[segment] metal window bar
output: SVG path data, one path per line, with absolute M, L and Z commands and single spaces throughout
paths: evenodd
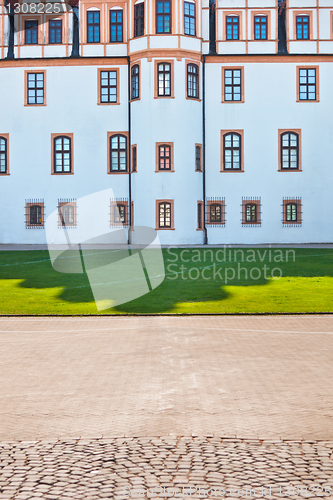
M 114 199 L 113 197 L 110 201 L 110 227 L 129 226 L 129 207 L 128 198 L 120 198 Z
M 302 225 L 302 204 L 301 197 L 284 197 L 283 200 L 281 207 L 282 205 L 282 223 L 283 227 L 301 227 Z M 297 207 L 296 217 L 296 221 L 287 221 L 286 214 L 286 207 L 288 203 L 295 204 Z
M 262 208 L 261 197 L 242 197 L 241 214 L 241 222 L 243 227 L 260 227 L 262 223 Z M 246 222 L 246 205 L 250 205 L 248 204 L 252 205 L 251 204 L 256 206 L 256 221 L 250 222 Z
M 44 229 L 44 216 L 45 210 L 44 203 L 44 199 L 25 199 L 25 221 L 26 229 Z M 32 221 L 31 219 L 31 208 L 35 208 L 36 206 L 35 217 Z M 38 206 L 40 209 L 39 211 Z
M 73 199 L 58 199 L 58 227 L 75 228 L 77 227 L 77 201 L 74 197 Z M 63 208 L 64 206 L 73 207 L 73 210 L 67 210 Z
M 226 209 L 225 201 L 225 197 L 206 197 L 205 208 L 204 206 L 205 214 L 205 220 L 206 226 L 213 227 L 224 227 L 226 223 L 226 214 L 225 207 Z

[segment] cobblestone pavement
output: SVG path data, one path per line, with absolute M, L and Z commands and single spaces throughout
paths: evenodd
M 187 498 L 318 498 L 331 496 L 333 483 L 333 316 L 234 317 L 46 318 L 0 318 L 0 500 L 44 499 L 49 500 L 83 499 L 168 498 L 175 496 Z
M 120 500 L 127 498 L 222 498 L 258 498 L 263 497 L 272 499 L 293 498 L 314 498 L 330 497 L 333 490 L 333 442 L 274 442 L 254 440 L 243 440 L 207 437 L 169 437 L 158 438 L 114 439 L 9 443 L 0 445 L 2 472 L 0 482 L 0 500 L 45 499 L 49 500 L 68 499 L 96 499 L 103 498 Z

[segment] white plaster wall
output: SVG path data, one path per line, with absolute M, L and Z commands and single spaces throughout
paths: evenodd
M 309 40 L 305 41 L 299 40 L 301 41 L 290 41 L 289 48 L 289 53 L 292 54 L 315 54 L 317 51 L 317 43 L 318 42 Z
M 328 9 L 320 9 L 319 12 L 319 38 L 329 40 L 331 37 L 331 25 L 330 27 L 331 19 L 331 11 Z
M 276 53 L 276 42 L 274 41 L 249 41 L 248 46 L 248 53 L 251 54 L 272 54 Z
M 333 67 L 328 63 L 320 63 L 320 103 L 296 103 L 296 63 L 245 63 L 245 104 L 221 104 L 219 93 L 214 92 L 210 82 L 219 81 L 221 69 L 219 64 L 207 64 L 206 74 L 207 78 L 207 141 L 206 145 L 207 197 L 225 196 L 227 220 L 225 228 L 209 228 L 209 243 L 232 243 L 315 242 L 332 241 L 332 222 L 330 216 L 332 169 L 329 146 L 333 133 L 333 125 L 330 119 L 330 81 L 333 75 Z M 220 173 L 220 132 L 224 129 L 244 129 L 244 173 Z M 302 154 L 302 172 L 278 172 L 278 129 L 301 128 Z M 262 227 L 243 228 L 241 224 L 241 209 L 242 197 L 260 196 L 262 204 Z M 282 201 L 283 197 L 302 197 L 303 222 L 302 227 L 284 228 L 281 223 Z M 303 63 L 311 64 L 310 60 Z
M 150 48 L 164 49 L 177 48 L 178 46 L 178 36 L 170 35 L 156 35 L 150 37 Z
M 134 52 L 143 50 L 147 49 L 147 37 L 138 37 L 140 38 L 135 38 L 130 41 L 130 47 L 129 45 L 130 52 Z M 126 45 L 125 48 L 126 50 Z
M 333 41 L 322 41 L 320 42 L 319 43 L 319 53 L 330 54 L 332 54 L 333 52 Z
M 44 57 L 66 57 L 66 46 L 64 45 L 45 45 L 44 48 Z M 71 46 L 70 48 L 69 53 L 71 52 Z
M 174 60 L 174 69 L 175 99 L 154 99 L 154 60 L 150 63 L 144 58 L 141 63 L 142 82 L 141 89 L 141 100 L 132 103 L 131 107 L 132 123 L 132 143 L 137 145 L 137 156 L 138 160 L 137 173 L 132 175 L 132 190 L 135 210 L 134 219 L 136 225 L 147 225 L 155 228 L 156 220 L 155 204 L 158 199 L 173 199 L 175 211 L 175 231 L 163 230 L 159 231 L 159 236 L 162 244 L 191 243 L 202 243 L 202 232 L 196 231 L 197 223 L 197 201 L 202 200 L 202 174 L 195 171 L 195 143 L 202 143 L 202 103 L 185 99 L 185 60 L 180 61 Z M 155 172 L 156 157 L 156 142 L 174 142 L 174 172 Z
M 104 56 L 104 45 L 102 44 L 85 44 L 83 45 L 82 46 L 82 55 L 85 56 L 91 56 L 93 57 Z
M 200 52 L 201 48 L 201 42 L 199 38 L 192 37 L 188 36 L 181 36 L 180 39 L 180 44 L 181 48 L 187 50 L 196 52 Z
M 217 45 L 217 50 L 219 54 L 245 54 L 246 50 L 246 42 L 244 41 L 232 41 L 230 42 L 224 41 L 222 42 L 218 42 Z
M 7 207 L 12 216 L 3 218 L 0 231 L 0 242 L 33 243 L 43 243 L 45 236 L 43 230 L 26 229 L 24 217 L 25 207 L 25 199 L 36 198 L 44 198 L 46 217 L 57 208 L 58 198 L 77 198 L 110 187 L 114 188 L 115 197 L 128 197 L 128 175 L 107 175 L 107 131 L 128 131 L 127 114 L 127 65 L 120 66 L 120 79 L 122 83 L 120 94 L 121 104 L 112 106 L 97 106 L 97 66 L 89 66 L 75 67 L 47 67 L 47 106 L 35 107 L 24 106 L 24 68 L 1 69 L 1 88 L 6 90 L 7 99 L 0 102 L 0 131 L 9 134 L 10 176 L 0 176 L 1 205 Z M 74 175 L 51 175 L 51 133 L 74 133 Z M 78 225 L 81 217 L 78 212 Z
M 30 45 L 25 45 L 20 47 L 20 57 L 23 58 L 40 58 L 42 55 L 42 46 L 40 45 L 34 45 L 28 46 Z

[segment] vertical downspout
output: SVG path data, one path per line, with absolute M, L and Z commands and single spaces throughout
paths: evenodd
M 80 57 L 79 34 L 79 6 L 74 4 L 72 5 L 73 19 L 73 32 L 72 49 L 70 57 Z
M 14 59 L 14 11 L 12 3 L 6 1 L 5 3 L 8 10 L 9 22 L 9 34 L 8 47 L 6 59 Z
M 206 164 L 206 147 L 205 143 L 206 129 L 205 131 L 206 126 L 205 105 L 205 54 L 203 57 L 203 82 L 202 86 L 203 90 L 203 94 L 202 125 L 203 149 L 203 206 L 204 212 L 203 217 L 204 245 L 208 244 L 208 240 L 206 224 L 206 168 L 205 170 Z
M 129 199 L 129 203 L 128 207 L 129 213 L 129 219 L 128 240 L 128 244 L 131 245 L 131 239 L 132 217 L 132 197 L 131 174 L 131 81 L 130 79 L 131 75 L 130 62 L 130 58 L 131 57 L 127 56 L 128 66 L 128 159 L 129 177 L 128 175 L 129 183 L 128 187 Z

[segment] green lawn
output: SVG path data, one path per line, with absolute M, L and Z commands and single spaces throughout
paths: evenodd
M 62 315 L 107 314 L 152 314 L 167 313 L 171 314 L 240 313 L 258 313 L 333 312 L 333 250 L 329 249 L 240 249 L 221 249 L 196 249 L 163 251 L 166 276 L 162 284 L 149 293 L 137 299 L 119 306 L 98 312 L 93 297 L 86 274 L 62 274 L 52 268 L 47 251 L 8 251 L 0 252 L 0 314 Z M 273 268 L 276 276 L 282 274 L 282 278 L 270 276 Z

